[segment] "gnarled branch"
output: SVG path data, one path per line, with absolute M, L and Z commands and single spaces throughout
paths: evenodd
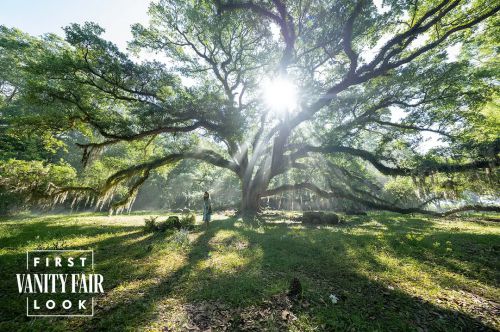
M 391 167 L 382 163 L 383 158 L 365 150 L 342 146 L 317 146 L 305 145 L 303 148 L 299 149 L 291 155 L 291 158 L 295 160 L 307 156 L 308 152 L 331 153 L 342 153 L 358 157 L 371 163 L 377 170 L 386 175 L 399 175 L 406 176 L 414 174 L 421 174 L 426 176 L 436 172 L 449 173 L 457 173 L 484 168 L 488 168 L 499 163 L 499 159 L 497 155 L 500 147 L 496 146 L 495 149 L 495 156 L 488 160 L 478 160 L 462 164 L 440 163 L 435 163 L 435 162 L 427 164 L 423 163 L 413 168 L 398 167 L 398 166 Z
M 383 210 L 395 212 L 403 214 L 417 213 L 438 216 L 446 216 L 460 212 L 473 210 L 478 211 L 485 211 L 500 212 L 500 206 L 467 205 L 459 208 L 449 210 L 441 213 L 423 209 L 422 207 L 428 204 L 431 200 L 435 200 L 435 197 L 430 200 L 424 202 L 416 207 L 400 207 L 393 205 L 370 201 L 354 195 L 338 188 L 332 188 L 334 191 L 327 191 L 320 188 L 315 184 L 304 182 L 305 183 L 289 184 L 283 185 L 266 191 L 261 197 L 273 196 L 279 193 L 287 191 L 305 189 L 313 192 L 319 196 L 326 198 L 339 198 L 348 200 L 359 203 L 369 208 L 379 210 Z

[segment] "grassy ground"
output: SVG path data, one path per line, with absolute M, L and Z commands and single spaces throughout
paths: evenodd
M 266 218 L 267 222 L 259 227 L 251 227 L 234 218 L 218 215 L 207 231 L 201 226 L 187 236 L 176 233 L 150 234 L 142 231 L 144 215 L 107 217 L 93 214 L 21 216 L 0 220 L 0 331 L 31 330 L 127 330 L 198 331 L 211 330 L 328 331 L 465 331 L 499 330 L 500 268 L 500 224 L 478 216 L 468 219 L 439 219 L 382 214 L 347 218 L 341 225 L 333 227 L 308 227 L 288 222 L 287 217 L 275 214 Z M 98 297 L 95 316 L 91 318 L 25 318 L 25 297 L 17 291 L 15 273 L 22 273 L 27 249 L 75 249 L 95 249 L 96 273 L 104 274 L 105 294 Z M 303 299 L 292 301 L 285 295 L 293 277 L 299 278 L 303 288 Z M 339 299 L 338 304 L 332 304 L 329 295 L 334 293 Z

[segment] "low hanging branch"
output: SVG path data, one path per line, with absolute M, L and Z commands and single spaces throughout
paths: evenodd
M 320 197 L 329 198 L 337 198 L 346 199 L 363 205 L 369 208 L 390 211 L 405 214 L 418 213 L 436 216 L 448 216 L 455 213 L 473 210 L 478 211 L 483 211 L 500 212 L 500 206 L 467 205 L 459 208 L 449 210 L 442 213 L 423 209 L 424 206 L 437 198 L 435 197 L 426 201 L 416 207 L 399 207 L 394 205 L 371 201 L 354 195 L 339 188 L 332 188 L 334 191 L 326 191 L 311 183 L 305 182 L 304 183 L 290 184 L 283 185 L 266 191 L 262 196 L 263 197 L 272 196 L 287 191 L 299 190 L 302 189 L 311 191 Z
M 47 189 L 47 194 L 44 196 L 36 199 L 37 203 L 40 203 L 40 198 L 44 201 L 50 203 L 43 203 L 40 205 L 47 207 L 52 207 L 57 204 L 65 202 L 69 197 L 72 197 L 71 207 L 73 207 L 78 203 L 85 200 L 85 205 L 90 204 L 92 205 L 95 199 L 94 198 L 99 196 L 99 191 L 94 188 L 85 186 L 73 186 L 61 187 L 57 186 L 52 183 L 49 183 L 49 187 Z
M 136 197 L 139 188 L 148 178 L 152 170 L 166 165 L 175 163 L 183 159 L 194 159 L 209 163 L 216 166 L 228 169 L 238 174 L 239 170 L 239 166 L 235 163 L 226 159 L 214 151 L 210 150 L 199 150 L 172 154 L 159 158 L 118 171 L 108 178 L 103 186 L 99 189 L 95 189 L 88 187 L 73 187 L 53 188 L 50 194 L 55 203 L 63 203 L 69 196 L 76 197 L 80 197 L 76 202 L 82 199 L 82 197 L 97 197 L 96 207 L 99 209 L 113 200 L 117 186 L 127 181 L 131 181 L 128 191 L 120 201 L 116 202 L 111 205 L 111 213 L 115 212 L 118 213 L 125 209 L 130 209 Z
M 474 211 L 495 212 L 500 212 L 500 206 L 493 206 L 473 205 L 467 205 L 454 209 L 452 209 L 443 213 L 443 216 L 446 216 L 461 212 L 470 211 Z
M 150 170 L 146 170 L 133 184 L 129 189 L 127 193 L 123 199 L 113 204 L 112 204 L 111 208 L 110 213 L 115 213 L 119 214 L 124 210 L 130 211 L 131 208 L 137 196 L 138 191 L 141 185 L 149 178 Z

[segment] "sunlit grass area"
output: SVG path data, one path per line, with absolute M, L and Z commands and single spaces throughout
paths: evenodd
M 159 330 L 163 331 L 212 330 L 328 331 L 337 330 L 368 331 L 378 330 L 453 331 L 467 330 L 474 331 L 500 329 L 498 314 L 500 250 L 500 226 L 492 215 L 480 215 L 451 219 L 432 219 L 427 217 L 390 214 L 372 214 L 367 216 L 345 217 L 339 226 L 307 227 L 289 220 L 293 215 L 276 214 L 263 219 L 267 222 L 251 226 L 235 218 L 218 215 L 207 230 L 201 225 L 184 237 L 177 232 L 145 233 L 142 228 L 146 215 L 108 216 L 94 214 L 19 216 L 0 220 L 0 331 L 27 330 Z M 22 273 L 27 249 L 56 249 L 95 249 L 96 272 L 104 275 L 105 293 L 97 299 L 96 312 L 94 318 L 25 318 L 25 299 L 17 290 L 15 273 Z M 290 282 L 295 277 L 299 279 L 303 289 L 302 298 L 291 300 L 286 297 Z M 334 305 L 329 297 L 332 293 L 339 299 Z

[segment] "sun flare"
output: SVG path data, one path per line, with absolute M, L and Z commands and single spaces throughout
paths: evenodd
M 275 112 L 279 112 L 279 113 L 292 111 L 293 109 L 297 107 L 297 87 L 290 81 L 284 78 L 279 77 L 274 79 L 269 79 L 263 82 L 263 96 L 265 104 L 269 107 L 269 109 Z

